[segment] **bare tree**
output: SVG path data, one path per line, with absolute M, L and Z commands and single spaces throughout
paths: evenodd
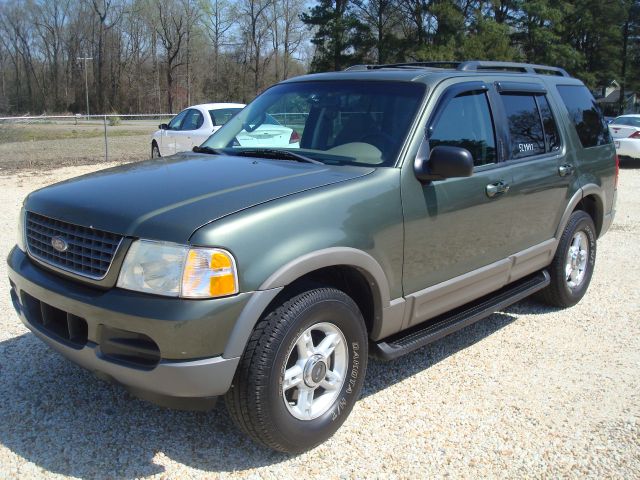
M 167 104 L 169 112 L 173 112 L 174 102 L 174 76 L 177 69 L 184 63 L 180 56 L 183 44 L 187 35 L 187 20 L 183 11 L 174 3 L 165 4 L 164 0 L 154 0 L 157 15 L 156 18 L 156 30 L 159 39 L 165 51 L 167 92 Z
M 290 74 L 290 67 L 293 56 L 297 53 L 301 45 L 308 37 L 309 33 L 306 27 L 303 23 L 300 17 L 300 12 L 304 10 L 305 4 L 305 0 L 279 0 L 281 5 L 282 17 L 281 16 L 282 26 L 283 66 L 283 78 L 288 78 Z
M 253 73 L 253 94 L 259 93 L 261 87 L 261 79 L 263 72 L 270 60 L 269 56 L 263 55 L 270 33 L 273 21 L 268 15 L 269 10 L 273 0 L 241 0 L 239 7 L 239 11 L 244 22 L 241 27 L 243 34 L 247 41 L 251 60 L 251 69 Z
M 208 37 L 212 43 L 213 51 L 213 76 L 215 100 L 219 100 L 220 68 L 220 59 L 221 49 L 228 45 L 227 41 L 228 33 L 234 23 L 232 15 L 232 10 L 229 3 L 225 0 L 209 0 L 205 7 L 205 13 L 203 17 L 203 24 Z

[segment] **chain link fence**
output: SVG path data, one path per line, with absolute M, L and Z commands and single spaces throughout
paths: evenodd
M 149 114 L 129 115 L 107 114 L 103 115 L 54 115 L 10 117 L 0 117 L 0 172 L 29 169 L 53 168 L 73 165 L 139 161 L 150 157 L 151 137 L 160 124 L 169 120 L 173 114 Z

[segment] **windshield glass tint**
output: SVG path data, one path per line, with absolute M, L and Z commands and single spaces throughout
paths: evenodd
M 377 82 L 328 81 L 324 82 L 302 82 L 286 83 L 274 86 L 261 95 L 208 139 L 203 145 L 232 153 L 241 150 L 280 149 L 294 149 L 299 153 L 327 164 L 347 164 L 377 166 L 393 166 L 425 91 L 424 84 L 404 82 Z

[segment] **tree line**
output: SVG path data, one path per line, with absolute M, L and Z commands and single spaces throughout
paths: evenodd
M 563 67 L 595 89 L 616 79 L 626 92 L 640 90 L 640 0 L 311 0 L 201 0 L 6 0 L 0 3 L 0 112 L 7 114 L 85 112 L 85 74 L 88 87 L 91 112 L 148 113 L 175 112 L 190 104 L 214 101 L 250 101 L 256 94 L 277 81 L 307 72 L 340 70 L 357 63 L 385 63 L 442 60 L 486 59 L 540 63 Z

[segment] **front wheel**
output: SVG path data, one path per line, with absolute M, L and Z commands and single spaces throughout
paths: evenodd
M 154 142 L 152 143 L 151 156 L 152 159 L 161 158 L 161 156 L 158 145 Z
M 305 451 L 327 440 L 346 419 L 359 396 L 364 380 L 367 362 L 367 333 L 361 313 L 353 300 L 343 292 L 332 288 L 317 288 L 297 295 L 275 308 L 258 323 L 247 345 L 231 388 L 226 396 L 227 407 L 236 424 L 247 434 L 259 443 L 279 451 L 294 453 Z
M 544 302 L 554 306 L 564 308 L 572 306 L 579 302 L 585 294 L 589 285 L 594 269 L 596 254 L 596 232 L 592 218 L 585 211 L 575 211 L 571 215 L 561 238 L 555 255 L 550 267 L 550 273 L 551 281 L 550 285 L 540 292 L 540 297 Z

